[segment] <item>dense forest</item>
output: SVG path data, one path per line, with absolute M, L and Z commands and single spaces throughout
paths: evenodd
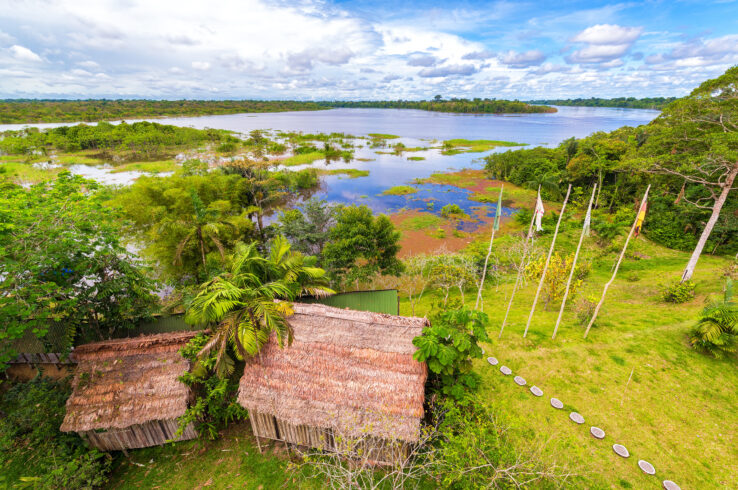
M 105 100 L 53 100 L 9 99 L 0 100 L 0 124 L 21 123 L 98 121 L 128 119 L 133 118 L 190 116 L 249 113 L 319 110 L 324 108 L 313 102 L 292 101 L 226 100 Z
M 632 97 L 606 98 L 594 98 L 558 99 L 551 99 L 533 100 L 529 102 L 532 104 L 541 104 L 563 106 L 607 107 L 660 110 L 670 103 L 677 99 L 674 97 L 649 97 L 640 99 Z
M 406 101 L 402 100 L 392 101 L 343 101 L 319 102 L 320 106 L 348 108 L 386 108 L 415 109 L 440 112 L 465 113 L 543 113 L 556 112 L 555 108 L 539 105 L 532 105 L 525 102 L 493 99 L 463 99 L 453 98 L 449 100 L 443 100 L 438 97 L 434 100 L 426 101 Z

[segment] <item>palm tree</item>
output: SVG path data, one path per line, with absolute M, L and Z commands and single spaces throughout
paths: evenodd
M 729 277 L 726 282 L 723 298 L 718 301 L 713 301 L 704 308 L 696 325 L 692 332 L 690 342 L 693 346 L 704 350 L 716 357 L 720 357 L 726 354 L 736 352 L 736 338 L 738 334 L 738 306 L 733 300 L 733 282 Z
M 215 372 L 221 377 L 232 374 L 234 362 L 228 353 L 229 345 L 239 360 L 255 356 L 274 332 L 281 347 L 292 342 L 293 333 L 286 319 L 293 311 L 289 302 L 303 295 L 325 296 L 333 293 L 326 285 L 325 270 L 314 267 L 315 259 L 292 251 L 289 243 L 284 237 L 278 236 L 273 240 L 269 255 L 265 258 L 258 252 L 255 242 L 249 245 L 239 244 L 231 257 L 229 270 L 202 284 L 199 292 L 191 303 L 186 315 L 186 321 L 191 324 L 214 325 L 211 338 L 198 354 L 201 358 L 214 351 L 216 355 Z
M 560 199 L 562 197 L 556 177 L 550 173 L 546 173 L 544 174 L 539 174 L 532 177 L 529 181 L 525 182 L 524 186 L 530 189 L 537 189 L 540 187 L 544 192 L 548 192 L 550 196 L 556 199 Z

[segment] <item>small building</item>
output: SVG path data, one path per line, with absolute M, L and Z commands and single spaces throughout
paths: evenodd
M 77 364 L 72 385 L 73 392 L 66 404 L 66 414 L 60 430 L 64 432 L 76 432 L 92 446 L 104 451 L 133 449 L 163 444 L 174 439 L 178 425 L 177 418 L 185 413 L 191 398 L 190 388 L 177 379 L 190 368 L 189 362 L 177 352 L 198 332 L 172 332 L 124 339 L 118 339 L 81 345 L 75 348 L 71 357 Z M 178 440 L 185 440 L 198 437 L 193 427 L 189 425 Z
M 254 434 L 259 438 L 278 440 L 291 444 L 347 453 L 346 447 L 360 440 L 361 454 L 373 453 L 371 459 L 378 462 L 390 462 L 390 451 L 395 455 L 398 444 L 406 450 L 408 444 L 418 442 L 423 415 L 424 393 L 427 370 L 426 365 L 412 359 L 416 348 L 411 342 L 429 322 L 425 319 L 341 309 L 324 305 L 294 303 L 294 314 L 288 320 L 294 332 L 294 342 L 288 347 L 280 348 L 274 337 L 265 345 L 259 356 L 247 363 L 240 383 L 238 401 L 249 413 Z

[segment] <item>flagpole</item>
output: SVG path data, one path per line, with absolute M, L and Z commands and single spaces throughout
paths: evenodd
M 488 265 L 488 261 L 491 254 L 493 242 L 495 236 L 495 232 L 499 226 L 499 220 L 501 213 L 501 203 L 504 184 L 502 184 L 500 190 L 499 197 L 492 228 L 491 236 L 482 274 L 479 287 L 475 308 L 475 310 L 479 308 L 479 305 L 482 298 L 482 293 Z
M 596 189 L 597 189 L 597 182 L 594 186 L 585 217 L 585 222 L 583 226 L 579 241 L 571 267 L 571 269 L 562 301 L 559 314 L 556 322 L 552 337 L 552 339 L 555 339 L 557 331 L 561 321 L 568 296 L 576 265 L 580 251 L 587 229 L 587 217 L 591 217 L 591 212 Z
M 523 337 L 526 337 L 537 303 L 545 278 L 550 261 L 553 252 L 561 221 L 563 217 L 570 193 L 572 185 L 569 184 L 566 196 L 563 203 L 549 250 L 542 274 L 539 283 L 526 326 Z
M 591 328 L 594 323 L 603 303 L 608 289 L 614 280 L 627 248 L 629 242 L 633 234 L 639 219 L 640 212 L 645 206 L 651 185 L 649 184 L 646 190 L 638 212 L 629 233 L 614 270 L 612 277 L 604 287 L 602 295 L 597 305 L 590 321 L 584 334 L 584 338 L 586 338 Z
M 520 281 L 521 272 L 527 256 L 528 248 L 528 242 L 532 239 L 533 227 L 535 220 L 536 214 L 534 210 L 532 216 L 527 235 L 525 237 L 521 262 L 517 273 L 516 280 L 505 315 L 498 338 L 501 338 L 514 298 L 516 292 Z M 538 195 L 540 195 L 540 190 L 541 186 L 539 184 Z

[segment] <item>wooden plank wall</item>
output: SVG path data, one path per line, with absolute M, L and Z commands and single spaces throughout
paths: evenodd
M 178 425 L 177 420 L 158 420 L 143 424 L 135 425 L 122 429 L 114 429 L 102 432 L 91 431 L 81 432 L 80 435 L 93 447 L 105 451 L 132 449 L 161 445 L 170 440 L 187 440 L 197 438 L 197 433 L 191 424 L 186 428 L 181 437 L 175 439 L 175 435 Z

